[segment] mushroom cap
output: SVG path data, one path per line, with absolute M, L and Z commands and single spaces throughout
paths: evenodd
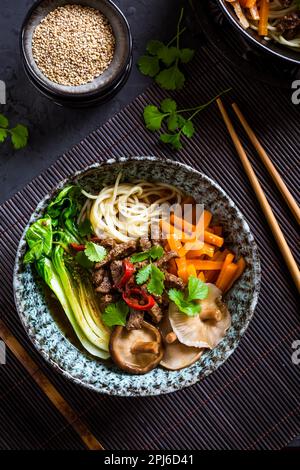
M 161 360 L 163 355 L 162 339 L 159 330 L 152 325 L 144 321 L 143 321 L 140 329 L 127 330 L 124 326 L 116 326 L 113 331 L 110 339 L 110 343 L 109 347 L 112 359 L 117 364 L 120 369 L 132 374 L 144 374 L 156 367 Z M 149 343 L 154 342 L 158 344 L 158 355 L 150 352 L 142 352 L 134 353 L 131 351 L 133 344 L 140 343 Z
M 198 348 L 207 348 L 211 349 L 215 347 L 224 336 L 231 323 L 231 316 L 225 304 L 220 300 L 222 292 L 213 284 L 208 284 L 209 290 L 208 297 L 204 300 L 200 301 L 202 309 L 199 315 L 192 317 L 182 313 L 172 301 L 169 306 L 169 315 L 171 326 L 181 344 Z M 201 316 L 207 316 L 209 313 L 210 319 L 201 320 Z
M 181 343 L 176 339 L 173 343 L 169 344 L 165 341 L 164 348 L 164 353 L 160 365 L 167 369 L 172 370 L 178 370 L 187 367 L 197 361 L 201 355 L 203 351 L 202 349 L 187 346 Z M 165 338 L 168 333 L 172 332 L 172 328 L 168 316 L 165 317 L 160 325 L 160 329 L 162 334 Z

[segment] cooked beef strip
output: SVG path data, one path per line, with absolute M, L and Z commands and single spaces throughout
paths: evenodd
M 105 269 L 103 268 L 99 268 L 101 269 L 94 270 L 92 274 L 92 281 L 94 285 L 96 287 L 100 285 L 103 280 L 105 273 Z
M 164 242 L 165 241 L 161 238 L 157 238 L 155 239 L 151 239 L 152 246 L 163 246 Z
M 146 260 L 142 261 L 139 262 L 135 263 L 134 264 L 135 270 L 137 271 L 142 268 L 146 266 L 148 263 L 148 261 Z
M 175 288 L 181 290 L 183 290 L 185 287 L 184 281 L 175 275 L 168 272 L 165 272 L 165 287 L 168 288 Z
M 105 294 L 99 298 L 99 305 L 101 310 L 104 311 L 107 306 L 115 301 L 115 297 L 111 294 Z
M 112 261 L 122 259 L 130 255 L 136 251 L 137 249 L 137 243 L 135 240 L 131 240 L 131 241 L 124 243 L 117 244 L 114 248 L 112 248 L 108 255 L 102 262 L 96 263 L 95 268 L 97 269 L 103 266 Z
M 155 304 L 148 312 L 151 316 L 154 323 L 159 323 L 161 320 L 163 316 L 163 313 L 161 309 L 157 303 L 155 303 Z
M 146 237 L 141 237 L 139 240 L 139 248 L 143 251 L 147 251 L 151 249 L 152 245 L 151 241 Z
M 93 237 L 92 240 L 95 243 L 99 244 L 105 248 L 110 249 L 114 248 L 116 246 L 116 242 L 113 238 L 109 238 L 103 239 L 97 237 Z
M 109 294 L 113 286 L 109 276 L 108 273 L 105 273 L 102 282 L 96 287 L 95 291 L 101 293 L 105 294 Z
M 300 29 L 300 11 L 295 11 L 285 16 L 281 19 L 279 21 L 277 25 L 277 30 L 283 35 L 285 39 L 290 40 L 294 38 L 296 36 Z
M 122 276 L 123 270 L 123 261 L 121 260 L 115 260 L 110 263 L 110 269 L 112 278 L 114 285 L 117 285 L 120 280 Z
M 163 267 L 172 259 L 178 257 L 177 253 L 174 251 L 169 251 L 158 260 L 154 263 L 160 268 Z
M 139 329 L 142 327 L 142 323 L 144 318 L 144 314 L 142 311 L 138 311 L 133 309 L 130 309 L 130 313 L 126 323 L 126 329 L 128 330 Z

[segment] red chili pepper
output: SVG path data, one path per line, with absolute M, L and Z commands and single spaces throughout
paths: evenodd
M 70 245 L 74 250 L 78 252 L 86 250 L 85 249 L 85 245 L 81 244 L 74 243 L 70 243 Z
M 122 276 L 120 280 L 116 285 L 117 288 L 121 288 L 124 287 L 129 280 L 133 274 L 135 270 L 135 268 L 133 264 L 126 260 L 123 260 L 123 272 Z
M 149 295 L 143 290 L 139 288 L 134 288 L 130 289 L 127 289 L 129 290 L 123 292 L 122 296 L 124 301 L 126 302 L 128 306 L 136 310 L 148 310 L 152 308 L 155 304 L 155 302 L 154 298 L 150 295 Z M 132 296 L 140 297 L 145 303 L 143 304 L 139 303 L 137 299 L 133 298 Z

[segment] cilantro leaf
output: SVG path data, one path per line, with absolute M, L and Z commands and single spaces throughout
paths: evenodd
M 1 143 L 4 142 L 7 137 L 8 133 L 7 135 L 7 130 L 5 129 L 1 129 L 0 127 L 0 141 Z
M 75 257 L 75 261 L 81 266 L 84 268 L 89 269 L 93 268 L 94 264 L 87 256 L 85 253 L 86 252 L 80 251 L 82 252 L 78 252 Z
M 201 305 L 194 302 L 190 302 L 186 300 L 183 292 L 175 289 L 170 289 L 168 293 L 170 300 L 172 300 L 176 305 L 179 309 L 179 310 L 189 316 L 195 316 L 199 314 L 201 310 Z
M 2 114 L 0 114 L 0 127 L 3 128 L 8 128 L 9 122 L 7 118 Z
M 188 48 L 184 48 L 179 51 L 179 56 L 182 63 L 187 63 L 191 61 L 194 56 L 195 51 L 192 49 Z
M 165 133 L 160 135 L 160 140 L 164 143 L 170 144 L 175 150 L 179 150 L 183 147 L 182 146 L 180 139 L 180 133 L 173 134 L 169 134 Z
M 177 130 L 179 126 L 178 123 L 178 115 L 174 113 L 175 114 L 171 114 L 169 118 L 168 117 L 167 126 L 169 131 L 173 132 Z
M 177 306 L 180 311 L 185 314 L 189 316 L 194 316 L 198 315 L 201 311 L 201 304 L 196 300 L 202 300 L 206 298 L 208 294 L 208 286 L 197 278 L 193 276 L 190 276 L 188 281 L 187 294 L 184 294 L 183 292 L 176 289 L 170 289 L 168 293 L 169 297 Z
M 196 277 L 194 276 L 190 276 L 188 280 L 188 295 L 187 300 L 189 301 L 198 300 L 202 300 L 206 298 L 208 294 L 208 286 L 202 281 Z
M 158 40 L 150 40 L 147 44 L 146 49 L 148 53 L 155 56 L 156 54 L 157 56 L 159 52 L 162 48 L 166 47 L 163 42 L 162 42 Z
M 194 133 L 195 133 L 195 129 L 193 124 L 191 120 L 186 120 L 186 121 L 182 128 L 182 132 L 185 136 L 189 138 L 193 137 Z
M 125 326 L 126 324 L 126 318 L 129 312 L 129 308 L 125 302 L 121 300 L 117 302 L 117 303 L 108 305 L 102 315 L 102 319 L 105 324 L 109 327 L 116 326 L 114 325 Z
M 134 263 L 140 262 L 151 258 L 154 260 L 158 259 L 163 256 L 164 252 L 163 248 L 162 247 L 158 245 L 159 246 L 153 246 L 150 250 L 134 254 L 131 258 L 130 260 L 133 264 Z
M 136 281 L 138 285 L 141 285 L 145 283 L 149 279 L 151 272 L 152 266 L 153 265 L 149 264 L 139 270 L 136 276 Z
M 164 64 L 168 67 L 173 64 L 179 55 L 179 49 L 178 51 L 177 47 L 171 47 L 165 46 L 158 50 L 157 54 L 159 58 L 160 59 L 161 59 Z
M 11 140 L 13 145 L 16 150 L 25 147 L 27 143 L 28 139 L 28 129 L 24 125 L 18 124 L 18 125 L 11 129 L 10 128 Z
M 105 258 L 107 254 L 107 250 L 103 247 L 92 242 L 88 242 L 84 251 L 84 252 L 88 259 L 93 262 L 100 262 Z
M 142 74 L 147 76 L 154 77 L 158 74 L 160 70 L 159 61 L 158 57 L 154 56 L 145 55 L 139 58 L 138 65 L 139 69 Z
M 80 223 L 78 228 L 79 234 L 83 237 L 89 235 L 93 233 L 93 230 L 90 221 L 87 219 L 84 220 L 84 221 Z
M 173 90 L 180 89 L 183 87 L 185 82 L 185 78 L 183 74 L 179 69 L 176 63 L 174 65 L 160 72 L 155 78 L 156 82 L 163 88 L 169 90 Z
M 163 119 L 168 115 L 165 113 L 161 113 L 157 107 L 153 105 L 149 105 L 145 107 L 143 115 L 146 126 L 150 131 L 155 131 L 160 129 L 162 125 L 162 123 Z
M 150 294 L 162 295 L 164 288 L 164 281 L 165 277 L 164 273 L 155 265 L 153 264 L 152 263 L 151 268 L 150 280 L 147 286 L 147 289 Z
M 159 245 L 155 245 L 149 250 L 150 256 L 153 260 L 156 260 L 162 257 L 164 253 L 164 249 Z
M 175 113 L 177 109 L 177 104 L 173 99 L 167 98 L 161 102 L 160 108 L 162 112 L 167 113 Z

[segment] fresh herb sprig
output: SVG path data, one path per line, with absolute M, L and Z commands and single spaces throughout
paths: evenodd
M 125 326 L 126 324 L 126 319 L 129 312 L 129 308 L 125 302 L 121 300 L 116 303 L 109 304 L 106 308 L 102 315 L 102 319 L 106 326 L 111 327 L 117 325 L 121 326 Z
M 222 95 L 229 91 L 229 89 L 224 91 L 206 103 L 190 108 L 179 109 L 175 100 L 168 98 L 164 99 L 160 104 L 159 107 L 151 104 L 146 106 L 144 109 L 143 116 L 147 129 L 153 132 L 163 130 L 164 124 L 166 124 L 167 130 L 169 132 L 162 132 L 159 137 L 160 141 L 171 146 L 174 150 L 179 150 L 183 147 L 182 142 L 182 135 L 188 138 L 192 138 L 195 132 L 195 128 L 193 122 L 192 122 L 196 115 L 206 108 Z M 188 112 L 190 116 L 186 117 L 185 116 Z
M 28 137 L 28 131 L 27 127 L 21 124 L 17 124 L 14 128 L 9 128 L 9 122 L 6 116 L 0 113 L 0 143 L 3 143 L 10 135 L 11 142 L 15 150 L 23 148 L 27 145 Z
M 155 246 L 153 246 L 150 250 L 134 254 L 131 258 L 130 261 L 133 263 L 141 262 L 149 259 L 150 260 L 156 260 L 162 257 L 164 253 L 164 252 L 163 248 L 159 245 Z
M 196 301 L 206 299 L 208 295 L 208 286 L 203 282 L 194 276 L 190 276 L 188 282 L 187 290 L 185 293 L 176 289 L 170 289 L 168 293 L 169 297 L 176 305 L 181 312 L 189 316 L 194 316 L 198 315 L 201 311 L 201 304 Z
M 140 58 L 138 62 L 138 65 L 140 72 L 155 79 L 159 86 L 167 90 L 174 90 L 181 89 L 184 85 L 185 81 L 185 77 L 182 71 L 179 67 L 180 64 L 185 64 L 192 60 L 194 54 L 194 50 L 189 48 L 180 48 L 180 37 L 186 28 L 181 28 L 181 23 L 183 18 L 184 10 L 182 7 L 177 26 L 177 32 L 175 37 L 167 44 L 157 40 L 152 40 L 148 42 L 146 47 L 147 53 Z
M 92 242 L 87 242 L 84 252 L 88 259 L 92 262 L 101 262 L 107 255 L 107 251 L 103 246 L 96 244 Z
M 147 289 L 150 294 L 161 295 L 164 290 L 164 282 L 165 276 L 163 272 L 154 264 L 149 264 L 139 270 L 136 276 L 136 281 L 138 285 L 144 284 L 149 280 L 147 285 Z

